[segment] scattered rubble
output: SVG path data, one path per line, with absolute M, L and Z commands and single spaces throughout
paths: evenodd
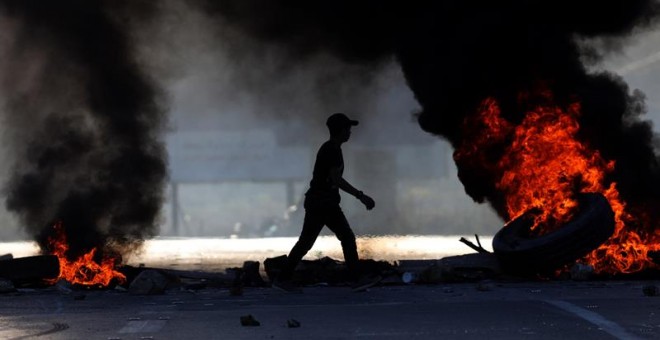
M 393 264 L 383 261 L 361 260 L 361 264 L 368 274 L 383 276 L 382 284 L 428 284 L 448 282 L 476 282 L 500 277 L 502 274 L 497 257 L 492 253 L 486 252 L 448 257 L 437 260 L 403 260 Z M 321 284 L 336 285 L 344 285 L 347 281 L 347 270 L 344 263 L 328 257 L 313 261 L 301 261 L 294 274 L 293 280 L 299 284 L 308 286 Z M 264 261 L 266 273 L 271 281 L 278 275 L 281 269 L 286 263 L 286 254 L 273 258 L 269 258 Z
M 343 262 L 328 257 L 324 257 L 317 260 L 302 260 L 294 272 L 293 281 L 299 284 L 308 286 L 321 284 L 336 285 L 345 285 L 349 280 L 348 270 Z M 400 274 L 393 264 L 385 261 L 365 260 L 360 260 L 360 264 L 363 270 L 365 275 L 379 275 L 383 277 L 394 276 L 400 277 Z M 287 256 L 284 255 L 272 258 L 268 258 L 264 261 L 265 271 L 271 283 L 279 274 L 281 269 L 287 262 Z
M 401 281 L 406 284 L 408 284 L 418 281 L 417 274 L 412 272 L 404 272 L 401 276 Z
M 272 258 L 268 258 L 264 260 L 264 267 L 266 274 L 271 282 L 280 274 L 281 270 L 286 264 L 288 259 L 287 255 L 282 255 Z
M 399 268 L 411 273 L 412 283 L 426 283 L 465 282 L 477 282 L 483 280 L 496 278 L 502 275 L 496 256 L 491 253 L 476 253 L 470 254 L 447 257 L 438 260 L 416 261 L 400 261 Z
M 479 291 L 485 292 L 486 291 L 492 291 L 495 287 L 495 283 L 491 280 L 485 280 L 478 282 L 476 288 Z
M 189 291 L 193 293 L 206 288 L 226 288 L 231 296 L 243 296 L 245 287 L 267 287 L 279 273 L 287 260 L 287 255 L 265 259 L 264 264 L 265 278 L 262 274 L 259 261 L 245 261 L 242 267 L 229 268 L 222 272 L 189 271 L 157 268 L 125 266 L 117 269 L 126 276 L 126 282 L 115 282 L 106 288 L 138 295 L 164 294 L 166 290 L 174 288 Z M 430 260 L 403 260 L 393 263 L 371 260 L 360 260 L 361 265 L 367 275 L 382 276 L 381 285 L 438 284 L 443 283 L 474 282 L 478 291 L 491 291 L 496 287 L 495 280 L 524 279 L 535 279 L 531 277 L 517 277 L 502 271 L 496 254 L 485 251 L 475 253 Z M 59 276 L 58 257 L 46 255 L 16 258 L 8 254 L 0 257 L 0 293 L 15 292 L 16 288 L 53 286 L 52 279 Z M 293 280 L 298 286 L 346 286 L 348 282 L 348 271 L 344 262 L 327 257 L 314 260 L 302 260 L 294 272 Z M 592 265 L 577 263 L 564 270 L 558 279 L 580 281 L 604 279 L 596 274 Z M 85 295 L 77 292 L 88 287 L 74 285 L 60 279 L 54 286 L 60 293 L 71 294 L 74 300 L 85 300 Z M 643 288 L 644 295 L 650 296 L 660 295 L 660 287 L 653 285 L 648 285 Z M 483 249 L 477 237 L 477 247 Z M 445 288 L 444 293 L 450 292 L 452 288 Z M 650 274 L 649 278 L 658 276 Z
M 13 257 L 0 261 L 0 277 L 11 280 L 16 285 L 34 282 L 40 283 L 45 279 L 53 279 L 58 277 L 59 273 L 59 261 L 57 257 L 53 255 L 39 255 L 30 257 L 13 258 Z
M 12 281 L 2 278 L 0 278 L 0 294 L 7 293 L 11 293 L 16 292 L 16 289 L 13 284 Z
M 266 282 L 263 279 L 260 273 L 260 261 L 245 261 L 242 268 L 243 274 L 243 283 L 245 286 L 256 287 L 262 287 L 267 286 Z
M 204 279 L 203 279 L 199 281 L 201 282 L 185 283 L 182 288 L 184 289 L 184 290 L 195 291 L 201 290 L 207 288 L 208 284 L 206 280 Z
M 654 285 L 645 285 L 642 289 L 644 295 L 647 296 L 658 296 L 660 292 L 660 288 L 658 286 Z
M 245 261 L 242 268 L 235 267 L 227 269 L 226 272 L 233 276 L 230 286 L 230 295 L 235 296 L 242 296 L 244 287 L 264 287 L 269 285 L 264 280 L 260 273 L 260 262 L 256 261 Z
M 594 273 L 594 267 L 588 264 L 576 263 L 571 267 L 570 272 L 570 278 L 575 281 L 584 281 L 588 280 L 592 278 Z
M 229 291 L 231 296 L 242 296 L 243 294 L 243 289 L 244 285 L 243 282 L 243 278 L 244 274 L 242 270 L 238 270 L 240 271 L 236 271 L 236 276 L 231 285 Z
M 60 292 L 64 294 L 69 294 L 73 292 L 73 288 L 72 284 L 65 280 L 58 280 L 56 284 L 55 283 L 55 288 Z
M 300 322 L 294 319 L 291 319 L 287 320 L 287 327 L 290 328 L 299 328 L 301 326 Z
M 476 233 L 475 238 L 477 242 L 477 245 L 468 240 L 463 237 L 460 238 L 459 241 L 465 244 L 471 248 L 479 253 L 490 253 L 489 251 L 484 248 L 481 244 L 479 237 Z
M 255 319 L 250 313 L 249 315 L 241 316 L 240 318 L 240 322 L 242 326 L 260 326 L 260 322 Z
M 129 287 L 129 293 L 136 295 L 146 295 L 163 294 L 169 283 L 168 278 L 159 271 L 150 269 L 141 272 L 131 283 Z

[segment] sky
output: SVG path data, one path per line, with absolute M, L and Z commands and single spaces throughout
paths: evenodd
M 631 88 L 638 89 L 646 95 L 646 101 L 648 109 L 647 116 L 654 124 L 654 131 L 660 131 L 660 82 L 658 82 L 660 71 L 660 30 L 654 28 L 653 30 L 636 34 L 620 54 L 614 54 L 608 57 L 603 63 L 602 68 L 613 71 L 623 76 L 629 84 Z

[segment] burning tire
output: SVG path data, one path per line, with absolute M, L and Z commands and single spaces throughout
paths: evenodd
M 572 220 L 557 230 L 540 236 L 534 236 L 529 232 L 534 220 L 527 214 L 514 220 L 496 234 L 493 239 L 493 249 L 504 271 L 521 274 L 547 273 L 572 262 L 586 255 L 607 240 L 614 233 L 614 214 L 608 201 L 603 195 L 595 193 L 585 193 L 578 196 L 579 211 Z

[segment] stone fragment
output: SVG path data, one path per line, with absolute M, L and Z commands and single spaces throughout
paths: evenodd
M 163 274 L 156 270 L 144 270 L 132 281 L 129 287 L 129 293 L 136 295 L 150 295 L 163 294 L 168 285 L 169 281 Z

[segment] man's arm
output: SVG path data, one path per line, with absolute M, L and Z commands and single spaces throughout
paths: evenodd
M 368 210 L 374 209 L 375 203 L 373 199 L 354 187 L 340 175 L 340 169 L 337 167 L 330 169 L 330 178 L 334 185 L 337 185 L 338 188 L 354 196 L 362 202 Z

